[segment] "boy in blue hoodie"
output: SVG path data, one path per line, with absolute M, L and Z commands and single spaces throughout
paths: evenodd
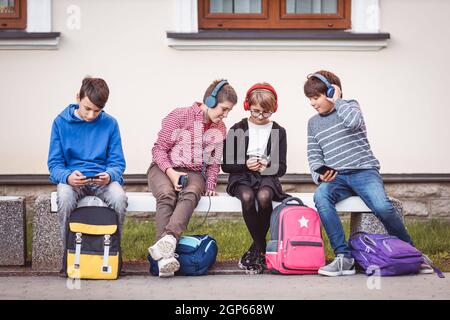
M 123 183 L 122 175 L 126 165 L 123 153 L 119 127 L 117 122 L 114 118 L 103 111 L 109 95 L 109 89 L 104 79 L 87 77 L 83 80 L 81 88 L 77 96 L 77 104 L 71 104 L 60 113 L 53 122 L 48 160 L 48 166 L 50 173 L 50 180 L 57 185 L 57 194 L 58 212 L 64 248 L 65 246 L 66 224 L 67 218 L 76 207 L 79 200 L 86 195 L 96 195 L 118 213 L 120 222 L 119 233 L 123 223 L 127 205 L 127 198 L 122 187 Z

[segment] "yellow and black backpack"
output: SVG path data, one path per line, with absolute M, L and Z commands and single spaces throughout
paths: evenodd
M 63 265 L 65 271 L 68 277 L 74 279 L 117 279 L 121 269 L 121 253 L 118 214 L 110 208 L 106 207 L 89 206 L 87 207 L 79 207 L 72 212 L 68 220 L 66 243 Z

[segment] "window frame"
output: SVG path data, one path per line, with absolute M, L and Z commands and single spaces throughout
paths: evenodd
M 27 28 L 27 0 L 15 0 L 14 9 L 15 7 L 14 13 L 0 13 L 0 30 L 10 30 L 8 29 L 22 30 Z
M 286 9 L 286 0 L 261 0 L 262 14 L 213 14 L 209 12 L 210 4 L 210 0 L 198 0 L 198 27 L 201 29 L 294 29 L 332 29 L 339 30 L 351 28 L 351 0 L 338 0 L 338 14 L 287 14 Z

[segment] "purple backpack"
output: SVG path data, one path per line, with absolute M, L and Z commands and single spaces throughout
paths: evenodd
M 378 234 L 370 234 L 362 232 L 353 234 L 349 240 L 352 251 L 352 255 L 360 267 L 369 275 L 375 274 L 382 276 L 389 276 L 411 274 L 416 274 L 420 272 L 420 267 L 424 260 L 421 252 L 411 245 L 394 236 Z

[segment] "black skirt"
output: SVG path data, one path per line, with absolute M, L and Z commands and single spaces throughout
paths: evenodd
M 227 193 L 232 196 L 237 197 L 237 191 L 239 186 L 246 186 L 251 188 L 255 191 L 263 187 L 269 187 L 273 190 L 274 194 L 273 201 L 281 202 L 283 200 L 291 196 L 283 192 L 281 184 L 278 178 L 274 176 L 264 176 L 257 172 L 242 172 L 240 173 L 231 173 L 228 180 Z

